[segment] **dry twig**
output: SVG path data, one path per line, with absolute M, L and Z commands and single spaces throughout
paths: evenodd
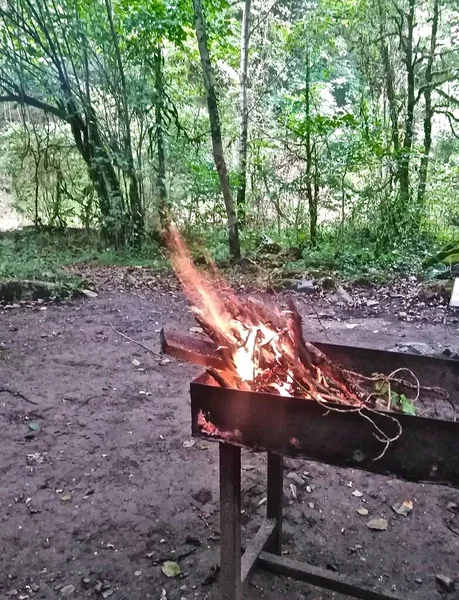
M 142 343 L 134 339 L 119 331 L 111 324 L 111 328 L 119 335 L 131 342 L 137 345 L 147 351 L 161 358 L 163 358 L 161 354 L 151 349 Z
M 18 397 L 33 405 L 39 406 L 39 403 L 29 399 L 26 396 L 19 392 L 6 388 L 0 388 L 0 393 L 8 393 L 16 397 Z

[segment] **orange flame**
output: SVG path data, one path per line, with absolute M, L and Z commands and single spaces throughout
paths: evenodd
M 190 301 L 197 320 L 217 346 L 220 354 L 228 366 L 228 372 L 233 379 L 228 385 L 256 391 L 275 391 L 282 396 L 296 395 L 317 400 L 321 402 L 336 401 L 352 404 L 359 403 L 359 399 L 346 384 L 335 377 L 333 368 L 319 359 L 314 365 L 309 361 L 303 362 L 306 348 L 301 336 L 301 319 L 298 325 L 299 315 L 293 310 L 282 311 L 277 307 L 267 308 L 264 304 L 252 298 L 242 300 L 236 296 L 215 272 L 212 279 L 197 270 L 187 247 L 175 226 L 170 226 L 165 235 L 165 241 L 170 251 L 172 265 Z
M 263 347 L 269 347 L 275 360 L 281 358 L 286 349 L 280 346 L 280 333 L 256 317 L 256 312 L 247 311 L 239 320 L 237 313 L 241 306 L 240 301 L 222 280 L 216 276 L 211 280 L 196 269 L 189 251 L 183 239 L 175 227 L 170 227 L 166 235 L 166 243 L 171 253 L 171 261 L 174 269 L 183 286 L 186 293 L 193 306 L 193 310 L 212 331 L 218 333 L 221 340 L 220 347 L 228 347 L 237 374 L 242 382 L 252 382 L 265 371 L 260 364 Z M 272 387 L 282 395 L 291 395 L 291 386 L 292 378 L 286 372 L 284 381 L 280 383 L 273 383 Z M 251 299 L 249 303 L 252 307 L 256 301 Z M 278 311 L 276 317 L 282 318 Z

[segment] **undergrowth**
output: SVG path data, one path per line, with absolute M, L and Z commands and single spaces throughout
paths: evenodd
M 311 248 L 306 242 L 298 243 L 298 237 L 288 232 L 279 237 L 275 232 L 261 233 L 248 229 L 241 231 L 243 254 L 261 265 L 267 265 L 267 270 L 274 268 L 285 272 L 316 276 L 333 275 L 345 280 L 361 283 L 373 283 L 422 272 L 424 260 L 438 250 L 438 242 L 427 237 L 419 239 L 415 242 L 404 240 L 390 248 L 381 248 L 379 242 L 364 230 L 343 233 L 337 228 L 329 228 L 321 231 L 319 242 L 315 248 Z M 153 242 L 146 242 L 140 252 L 126 247 L 120 250 L 103 248 L 97 233 L 77 229 L 38 231 L 31 226 L 20 230 L 0 233 L 0 279 L 32 279 L 65 284 L 66 288 L 75 289 L 82 286 L 82 280 L 68 273 L 64 267 L 79 263 L 90 263 L 96 265 L 142 266 L 161 270 L 168 269 L 168 264 L 163 252 Z M 209 255 L 224 269 L 229 263 L 225 229 L 214 229 L 211 233 L 207 230 L 189 230 L 184 233 L 194 257 L 198 258 Z
M 101 248 L 97 234 L 74 229 L 47 231 L 38 231 L 33 228 L 25 228 L 21 230 L 0 233 L 0 279 L 31 279 L 58 283 L 65 282 L 79 286 L 81 282 L 80 278 L 70 275 L 65 271 L 65 267 L 77 263 L 91 263 L 103 265 L 144 266 L 153 267 L 157 269 L 164 268 L 166 263 L 156 247 L 146 243 L 140 253 L 128 248 L 120 250 Z

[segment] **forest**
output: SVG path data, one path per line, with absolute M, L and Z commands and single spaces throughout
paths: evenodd
M 11 195 L 14 206 L 38 232 L 80 230 L 99 247 L 146 256 L 162 246 L 162 230 L 173 219 L 195 249 L 208 248 L 218 261 L 256 256 L 271 249 L 282 253 L 282 262 L 334 271 L 373 273 L 417 270 L 446 244 L 440 259 L 451 266 L 457 254 L 459 218 L 459 2 L 453 0 L 130 0 L 3 0 L 0 4 L 0 185 Z

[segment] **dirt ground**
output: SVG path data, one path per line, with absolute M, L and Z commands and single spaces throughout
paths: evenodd
M 190 442 L 189 381 L 200 369 L 150 354 L 116 334 L 111 326 L 158 351 L 159 329 L 166 324 L 188 330 L 194 321 L 181 294 L 172 289 L 140 292 L 116 289 L 109 291 L 99 290 L 99 296 L 64 303 L 0 309 L 0 388 L 18 391 L 23 397 L 0 393 L 0 474 L 0 598 L 112 598 L 118 600 L 220 598 L 218 582 L 211 582 L 219 551 L 219 521 L 217 451 L 215 443 Z M 285 552 L 294 557 L 350 576 L 367 585 L 377 585 L 420 599 L 459 598 L 459 491 L 440 486 L 415 484 L 309 462 L 287 460 L 285 482 Z M 398 343 L 421 342 L 437 352 L 458 352 L 458 318 L 442 305 L 423 306 L 411 319 L 399 313 L 405 294 L 372 308 L 366 301 L 357 308 L 335 307 L 326 300 L 297 296 L 309 338 L 387 349 Z M 246 591 L 247 600 L 288 598 L 294 600 L 345 600 L 343 596 L 256 571 Z M 265 463 L 264 455 L 243 452 L 244 535 L 252 536 L 263 514 Z M 178 561 L 183 575 L 168 579 L 160 569 L 164 560 Z M 388 531 L 371 531 L 367 526 L 368 518 L 387 517 Z M 415 506 L 407 517 L 396 515 L 392 505 L 410 499 Z M 441 574 L 456 580 L 456 591 L 446 593 L 435 580 Z M 297 499 L 292 498 L 290 473 L 296 473 Z M 361 507 L 368 509 L 367 517 L 356 512 Z

